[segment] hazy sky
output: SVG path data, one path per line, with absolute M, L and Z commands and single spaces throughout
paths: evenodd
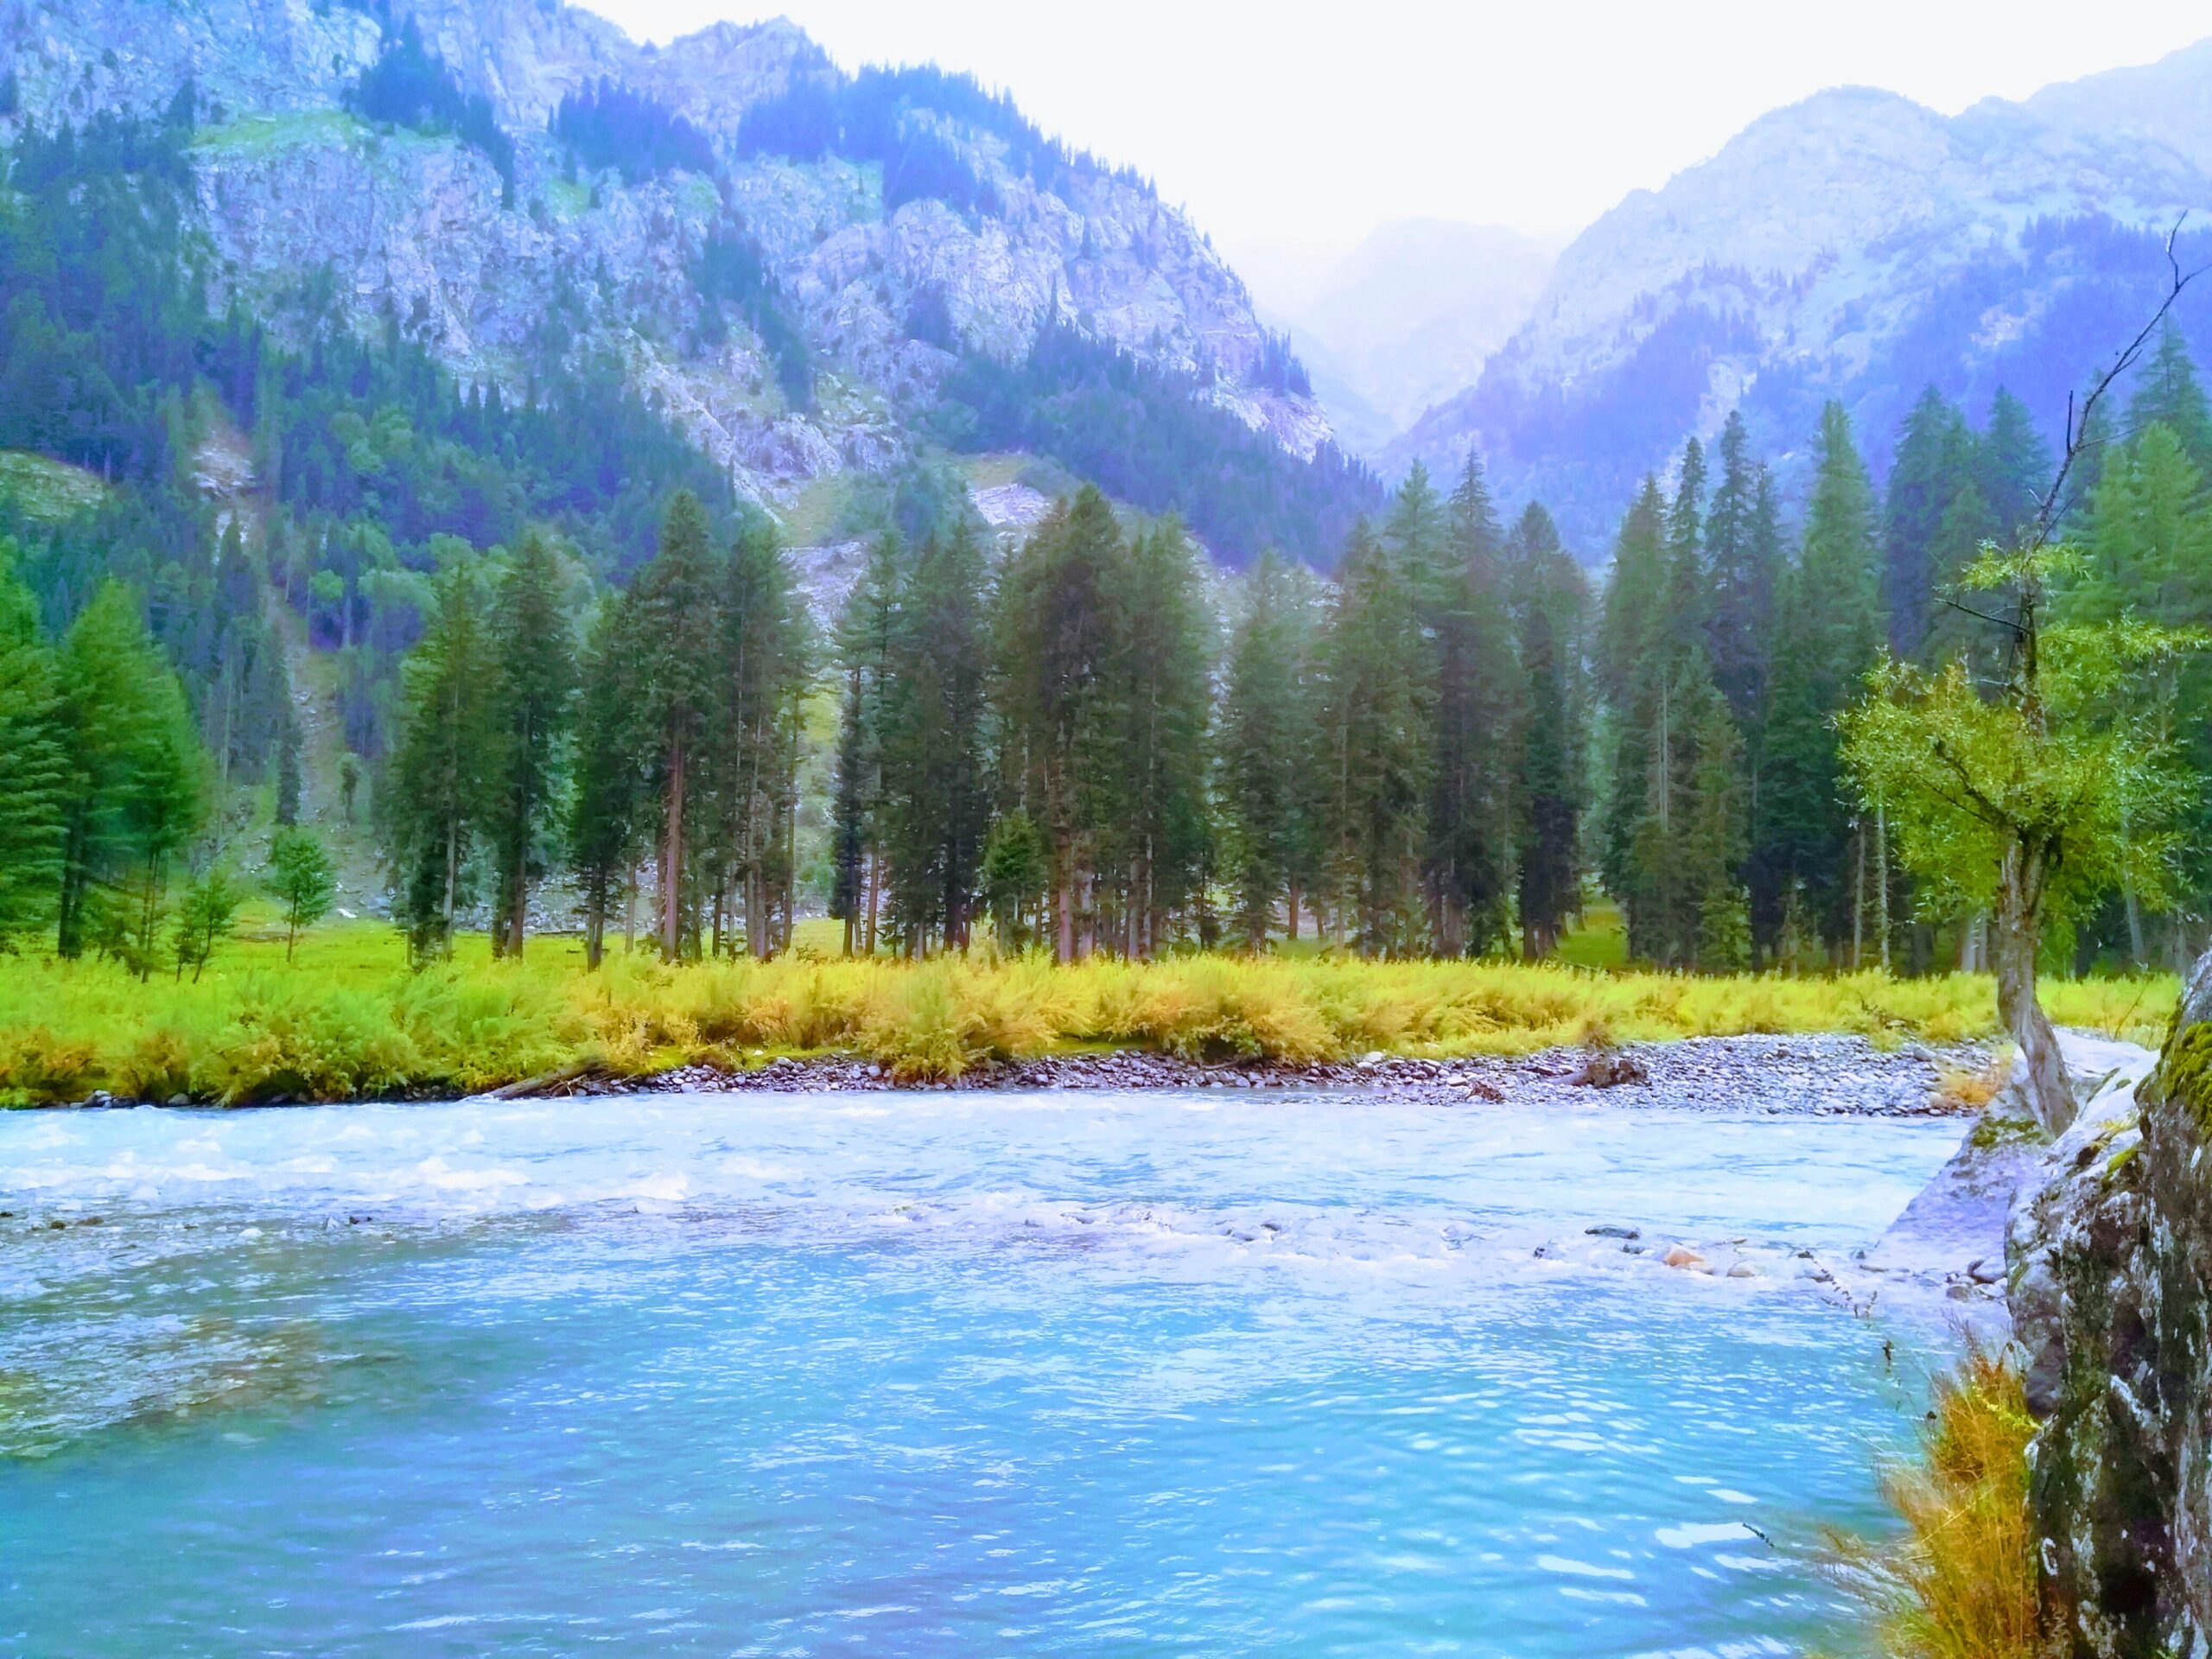
M 1637 187 L 1650 187 L 1708 155 L 1756 115 L 1829 86 L 1854 82 L 1896 90 L 1949 113 L 1987 95 L 2018 98 L 2050 81 L 2150 60 L 2212 32 L 2202 1 L 1871 0 L 1810 5 L 1801 0 L 1688 0 L 1688 3 L 1418 4 L 1402 0 L 1230 5 L 1213 0 L 1129 0 L 1077 6 L 1035 0 L 585 0 L 638 36 L 663 41 L 715 20 L 790 16 L 843 64 L 931 60 L 1005 88 L 1045 130 L 1150 175 L 1278 304 L 1294 303 L 1297 281 L 1387 220 L 1427 215 L 1513 226 L 1562 239 Z

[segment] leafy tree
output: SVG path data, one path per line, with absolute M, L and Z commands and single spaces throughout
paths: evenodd
M 2125 708 L 2126 683 L 2194 641 L 2143 621 L 2051 626 L 2046 616 L 2048 583 L 2075 558 L 2068 549 L 1987 552 L 1966 573 L 1963 591 L 2009 600 L 2013 641 L 2010 678 L 1999 696 L 1985 699 L 1961 661 L 1935 673 L 1891 658 L 1870 675 L 1871 696 L 1845 714 L 1846 756 L 1866 802 L 1886 801 L 1902 856 L 1922 883 L 1926 903 L 1953 913 L 1989 912 L 2000 1014 L 2028 1064 L 2031 1097 L 2045 1127 L 2056 1134 L 2070 1121 L 2075 1107 L 2052 1032 L 2037 999 L 2035 978 L 2044 927 L 2052 918 L 2124 881 L 2145 896 L 2163 892 L 2178 792 L 2163 743 Z
M 321 839 L 308 829 L 282 828 L 272 839 L 269 860 L 269 888 L 284 907 L 287 931 L 287 961 L 291 961 L 299 932 L 321 920 L 334 906 L 337 894 L 336 872 Z
M 217 945 L 230 937 L 245 893 L 219 864 L 190 882 L 179 905 L 174 925 L 174 950 L 176 978 L 181 981 L 186 966 L 192 968 L 194 982 L 198 982 Z

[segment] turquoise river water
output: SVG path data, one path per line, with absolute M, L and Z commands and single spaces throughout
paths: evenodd
M 1872 1461 L 1908 1433 L 1923 1397 L 1904 1339 L 1824 1300 L 1797 1250 L 1839 1255 L 1875 1236 L 1956 1144 L 1955 1123 L 1380 1103 L 1282 1095 L 693 1096 L 286 1109 L 0 1114 L 0 1654 L 130 1656 L 553 1654 L 1708 1656 L 1733 1659 L 1848 1647 L 1847 1616 L 1813 1564 L 1823 1524 L 1879 1525 Z M 1674 1271 L 1586 1227 L 1639 1228 L 1644 1244 L 1739 1241 L 1758 1277 Z

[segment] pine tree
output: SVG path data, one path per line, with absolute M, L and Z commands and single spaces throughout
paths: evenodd
M 416 962 L 450 953 L 455 912 L 467 896 L 463 881 L 485 816 L 493 745 L 490 696 L 493 657 L 480 581 L 471 560 L 453 561 L 438 578 L 429 626 L 404 666 L 400 731 L 386 786 L 378 791 L 400 916 Z
M 1402 957 L 1418 953 L 1427 931 L 1421 874 L 1427 841 L 1426 807 L 1433 757 L 1433 696 L 1418 613 L 1419 596 L 1402 563 L 1363 524 L 1356 528 L 1340 568 L 1338 594 L 1324 645 L 1322 717 L 1329 794 L 1325 822 L 1338 916 L 1357 918 L 1358 947 L 1364 955 Z
M 54 655 L 40 637 L 34 599 L 13 572 L 13 545 L 0 538 L 0 953 L 13 949 L 24 936 L 41 930 L 52 921 L 59 900 L 62 863 L 64 813 L 70 777 L 64 745 Z
M 2040 493 L 2047 487 L 2054 467 L 2049 448 L 2040 435 L 2024 404 L 2001 386 L 1993 394 L 1987 424 L 1974 450 L 1974 483 L 1991 517 L 1994 537 L 2010 545 L 2041 510 Z
M 1170 518 L 1135 537 L 1120 571 L 1114 609 L 1120 633 L 1113 661 L 1114 697 L 1123 726 L 1116 746 L 1121 777 L 1114 791 L 1120 805 L 1108 821 L 1103 849 L 1120 875 L 1121 947 L 1130 957 L 1149 957 L 1166 943 L 1170 917 L 1195 897 L 1207 855 L 1206 744 L 1209 720 L 1209 670 L 1216 657 L 1215 621 L 1205 602 L 1195 549 L 1179 522 Z
M 147 973 L 167 863 L 197 832 L 205 807 L 205 763 L 181 688 L 140 620 L 137 601 L 119 583 L 105 584 L 76 620 L 62 643 L 57 664 L 61 732 L 69 777 L 63 804 L 64 840 L 56 946 L 63 957 L 75 957 L 95 936 Z M 111 901 L 104 915 L 95 913 L 104 898 Z
M 603 957 L 606 925 L 616 893 L 631 877 L 642 850 L 647 776 L 640 762 L 641 740 L 654 734 L 639 731 L 643 650 L 635 638 L 636 612 L 629 595 L 605 598 L 592 627 L 581 668 L 574 773 L 567 831 L 567 858 L 582 893 L 587 968 L 596 970 Z
M 1891 649 L 1901 658 L 1917 659 L 1925 652 L 1944 571 L 1937 545 L 1940 530 L 1962 486 L 1971 480 L 1974 442 L 1962 416 L 1932 385 L 1925 390 L 1909 414 L 1899 437 L 1888 481 L 1884 527 L 1885 562 L 1884 594 Z
M 533 529 L 522 536 L 499 582 L 492 633 L 493 684 L 488 714 L 498 746 L 492 758 L 485 828 L 495 859 L 497 889 L 491 930 L 495 955 L 523 952 L 531 883 L 544 871 L 546 842 L 556 823 L 563 785 L 576 673 L 573 637 L 559 558 L 549 543 Z
M 1446 555 L 1432 579 L 1427 608 L 1434 663 L 1434 753 L 1432 760 L 1426 869 L 1433 948 L 1452 957 L 1494 947 L 1504 935 L 1513 885 L 1515 741 L 1522 691 L 1505 589 L 1508 571 L 1557 552 L 1556 531 L 1541 507 L 1532 505 L 1516 529 L 1515 549 L 1508 553 L 1479 460 L 1472 451 L 1446 513 Z
M 1993 645 L 1988 627 L 1953 603 L 1959 579 L 1980 555 L 1985 544 L 1998 540 L 2002 529 L 1971 475 L 1964 478 L 1947 506 L 1927 549 L 1927 564 L 1935 582 L 1932 607 L 1923 631 L 1922 653 L 1925 662 L 1942 662 L 1962 655 L 1980 661 L 1986 669 Z
M 656 556 L 641 570 L 633 588 L 640 737 L 647 743 L 649 795 L 658 849 L 659 940 L 664 957 L 671 961 L 697 949 L 697 897 L 690 842 L 710 721 L 714 712 L 722 572 L 710 543 L 707 516 L 697 499 L 686 490 L 674 496 L 664 516 Z
M 1010 561 L 1001 589 L 995 683 L 999 730 L 1001 811 L 1025 813 L 1036 825 L 1049 852 L 1054 953 L 1063 963 L 1089 954 L 1095 939 L 1099 842 L 1117 804 L 1113 798 L 1122 724 L 1113 683 L 1113 656 L 1122 631 L 1114 607 L 1125 547 L 1109 504 L 1096 489 L 1086 486 L 1046 518 Z
M 1835 717 L 1859 693 L 1865 674 L 1878 657 L 1885 632 L 1879 613 L 1880 571 L 1872 491 L 1842 405 L 1832 402 L 1823 410 L 1814 488 L 1801 553 L 1783 582 L 1775 628 L 1773 687 L 1765 717 L 1755 840 L 1765 880 L 1787 905 L 1794 904 L 1834 952 L 1850 936 L 1856 903 L 1852 817 L 1844 801 Z M 1763 954 L 1778 949 L 1783 917 L 1768 919 L 1758 943 Z
M 2208 401 L 2179 327 L 2170 316 L 2162 325 L 2157 346 L 2138 373 L 2133 394 L 2128 407 L 2126 423 L 2128 433 L 2139 435 L 2153 423 L 2164 425 L 2173 433 L 2186 457 L 2200 474 L 2212 474 L 2212 401 Z
M 988 582 L 976 521 L 963 512 L 924 545 L 906 586 L 890 647 L 881 736 L 882 833 L 889 869 L 893 921 L 911 952 L 920 954 L 934 936 L 953 950 L 968 945 L 989 827 L 989 790 L 984 728 Z
M 1722 474 L 1713 493 L 1707 525 L 1705 568 L 1710 584 L 1708 636 L 1714 678 L 1740 728 L 1752 729 L 1764 700 L 1767 667 L 1764 649 L 1770 623 L 1778 549 L 1770 494 L 1762 489 L 1764 470 L 1751 454 L 1745 425 L 1739 411 L 1731 413 L 1718 445 Z
M 1665 504 L 1656 479 L 1648 477 L 1618 531 L 1600 620 L 1596 674 L 1607 720 L 1608 789 L 1600 823 L 1601 873 L 1605 890 L 1623 905 L 1631 957 L 1654 957 L 1655 895 L 1647 889 L 1638 849 L 1651 800 L 1668 563 L 1665 543 Z
M 757 519 L 741 531 L 725 566 L 715 654 L 720 672 L 712 713 L 709 788 L 715 808 L 709 838 L 717 949 L 721 944 L 725 894 L 741 899 L 747 948 L 762 958 L 787 945 L 795 916 L 795 830 L 802 704 L 810 673 L 807 620 L 782 540 L 771 523 Z
M 1224 843 L 1224 867 L 1236 899 L 1236 926 L 1249 950 L 1266 946 L 1278 904 L 1288 905 L 1302 840 L 1308 723 L 1298 615 L 1300 596 L 1282 562 L 1271 552 L 1263 554 L 1245 579 L 1243 609 L 1232 628 L 1225 673 L 1220 734 L 1220 807 Z
M 1689 790 L 1688 822 L 1679 846 L 1683 885 L 1695 930 L 1678 954 L 1691 964 L 1707 972 L 1734 972 L 1749 966 L 1750 938 L 1745 894 L 1738 874 L 1745 857 L 1745 796 L 1739 738 L 1726 701 L 1715 690 L 1707 693 L 1693 725 L 1694 766 Z
M 844 952 L 874 951 L 882 882 L 879 821 L 884 707 L 892 685 L 893 640 L 900 631 L 900 604 L 906 575 L 905 552 L 896 537 L 887 531 L 871 543 L 868 563 L 845 604 L 836 632 L 837 654 L 844 680 L 832 811 L 833 884 L 830 914 L 844 923 Z
M 1516 765 L 1513 791 L 1518 855 L 1517 896 L 1523 957 L 1539 958 L 1552 953 L 1569 918 L 1580 910 L 1580 850 L 1584 762 L 1580 665 L 1582 620 L 1586 597 L 1580 572 L 1559 544 L 1555 529 L 1541 507 L 1531 503 L 1516 528 L 1509 558 L 1522 684 L 1513 752 Z

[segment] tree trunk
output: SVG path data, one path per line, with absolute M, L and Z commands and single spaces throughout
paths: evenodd
M 2044 1130 L 2056 1136 L 2071 1124 L 2077 1110 L 2055 1033 L 2042 1009 L 2037 994 L 2036 973 L 2040 939 L 2040 911 L 2047 861 L 2044 854 L 2014 841 L 2006 846 L 2001 865 L 1995 913 L 1990 919 L 1990 950 L 1995 970 L 1999 1017 L 2021 1052 L 2028 1102 Z
M 685 753 L 680 741 L 671 749 L 666 809 L 666 823 L 661 863 L 662 947 L 664 959 L 674 962 L 679 948 L 680 894 L 683 849 L 682 843 L 685 786 Z

